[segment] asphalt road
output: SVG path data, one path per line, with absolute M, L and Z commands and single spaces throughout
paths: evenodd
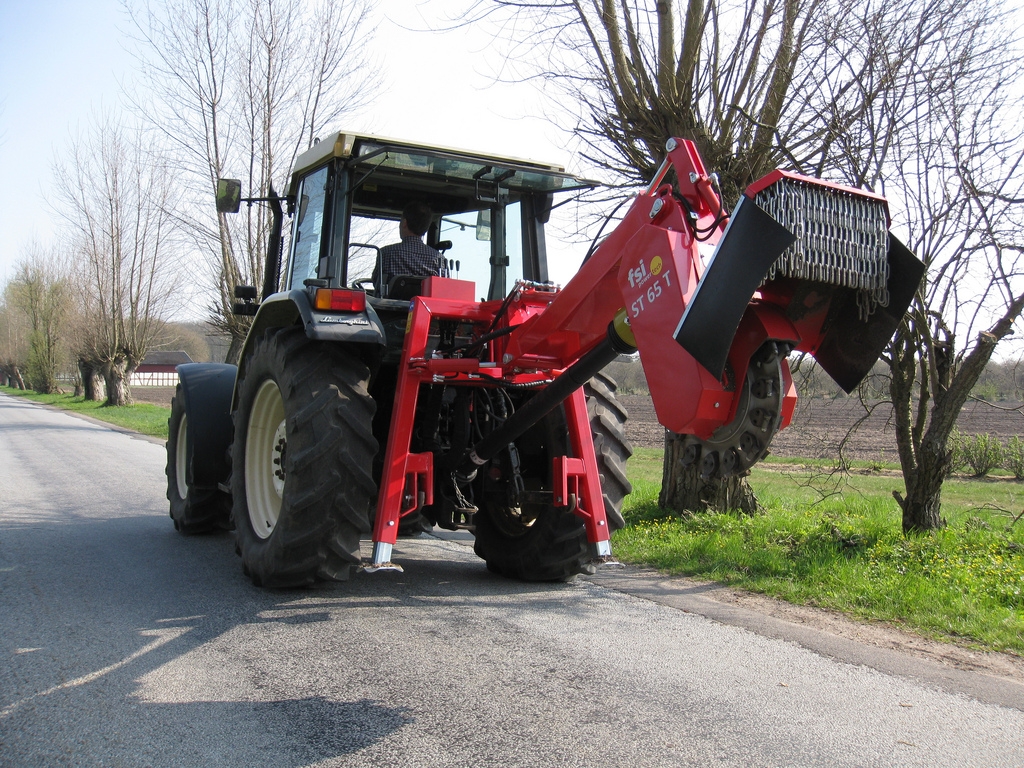
M 243 579 L 230 534 L 187 538 L 175 533 L 165 507 L 162 445 L 0 395 L 0 766 L 308 766 L 783 766 L 1024 766 L 1024 696 L 1015 688 L 941 677 L 913 664 L 878 663 L 869 649 L 821 648 L 772 624 L 707 610 L 686 583 L 620 575 L 563 585 L 526 585 L 493 577 L 464 542 L 430 536 L 401 541 L 395 552 L 406 573 L 355 576 L 348 582 L 310 590 L 263 591 Z

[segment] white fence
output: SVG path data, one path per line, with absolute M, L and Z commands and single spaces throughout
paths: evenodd
M 129 382 L 129 386 L 133 387 L 140 386 L 175 386 L 178 382 L 178 374 L 175 372 L 134 372 L 130 378 Z
M 141 387 L 176 386 L 178 382 L 178 376 L 176 372 L 135 372 L 129 379 L 129 387 Z M 78 377 L 68 372 L 57 376 L 58 381 L 67 386 L 74 385 Z M 101 376 L 98 381 L 102 391 L 104 384 Z

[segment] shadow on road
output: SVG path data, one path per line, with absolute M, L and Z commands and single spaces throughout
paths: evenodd
M 501 595 L 525 595 L 532 611 L 585 615 L 587 603 L 574 585 L 516 583 L 494 575 L 463 546 L 429 537 L 400 541 L 395 553 L 406 573 L 354 574 L 350 581 L 297 590 L 259 590 L 243 577 L 231 533 L 186 537 L 176 533 L 164 513 L 105 518 L 91 505 L 47 515 L 43 507 L 0 515 L 0 645 L 8 660 L 0 675 L 0 758 L 44 764 L 90 763 L 128 752 L 146 754 L 156 743 L 163 754 L 155 763 L 198 764 L 222 750 L 226 764 L 303 765 L 364 749 L 416 720 L 414 711 L 382 705 L 372 698 L 339 696 L 352 656 L 365 655 L 363 673 L 384 658 L 394 643 L 414 642 L 402 632 L 419 632 L 450 654 L 460 641 L 459 621 L 473 621 L 471 608 L 501 608 Z M 374 625 L 366 629 L 375 645 L 359 648 L 346 629 L 354 617 Z M 92 756 L 75 753 L 82 743 L 107 745 L 108 752 Z M 411 619 L 412 630 L 400 628 L 393 618 L 396 610 Z M 440 632 L 435 627 L 441 613 L 453 617 Z M 294 679 L 281 679 L 282 663 Z M 219 672 L 220 659 L 229 656 L 231 662 Z

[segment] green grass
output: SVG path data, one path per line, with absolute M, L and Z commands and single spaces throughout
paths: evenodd
M 1024 520 L 1014 526 L 1013 517 L 1024 505 L 1024 484 L 1003 480 L 950 479 L 943 487 L 943 513 L 949 524 L 943 531 L 904 538 L 892 489 L 903 490 L 901 477 L 891 474 L 857 474 L 828 478 L 819 467 L 809 470 L 778 463 L 762 465 L 751 474 L 751 483 L 765 512 L 752 516 L 709 513 L 683 518 L 657 508 L 661 474 L 661 450 L 640 450 L 627 466 L 636 490 L 627 500 L 624 511 L 628 526 L 613 537 L 615 554 L 624 561 L 645 564 L 670 572 L 721 582 L 798 603 L 831 608 L 862 618 L 889 621 L 938 639 L 953 640 L 975 647 L 1024 655 Z
M 170 412 L 170 408 L 147 404 L 137 404 L 129 406 L 107 407 L 100 401 L 87 401 L 82 398 L 67 394 L 47 395 L 0 386 L 0 392 L 51 405 L 70 411 L 79 413 L 144 434 L 167 439 L 167 422 Z

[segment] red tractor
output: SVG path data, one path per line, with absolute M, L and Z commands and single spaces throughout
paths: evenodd
M 774 433 L 790 424 L 797 399 L 786 355 L 806 351 L 848 392 L 868 373 L 901 319 L 923 275 L 923 264 L 890 234 L 886 201 L 876 195 L 778 171 L 751 186 L 731 213 L 726 210 L 691 141 L 671 139 L 659 174 L 562 289 L 550 282 L 543 229 L 558 196 L 593 185 L 551 166 L 351 134 L 335 134 L 299 156 L 286 196 L 268 196 L 275 220 L 261 301 L 253 288 L 239 287 L 237 312 L 255 315 L 238 365 L 181 365 L 169 426 L 167 477 L 172 519 L 184 534 L 234 526 L 244 571 L 259 586 L 291 586 L 347 577 L 351 568 L 394 569 L 392 550 L 399 533 L 441 528 L 473 531 L 476 552 L 494 572 L 526 580 L 563 580 L 611 559 L 610 533 L 623 525 L 619 506 L 630 488 L 623 469 L 630 452 L 623 430 L 626 415 L 601 369 L 619 354 L 639 352 L 659 419 L 672 432 L 688 435 L 684 458 L 706 479 L 745 473 L 765 455 Z M 434 213 L 426 241 L 444 254 L 444 276 L 397 275 L 383 285 L 372 276 L 405 205 L 425 201 Z M 236 211 L 241 200 L 238 181 L 221 181 L 217 209 Z M 292 217 L 283 290 L 279 292 L 284 208 Z M 372 536 L 371 557 L 360 560 L 360 538 Z

